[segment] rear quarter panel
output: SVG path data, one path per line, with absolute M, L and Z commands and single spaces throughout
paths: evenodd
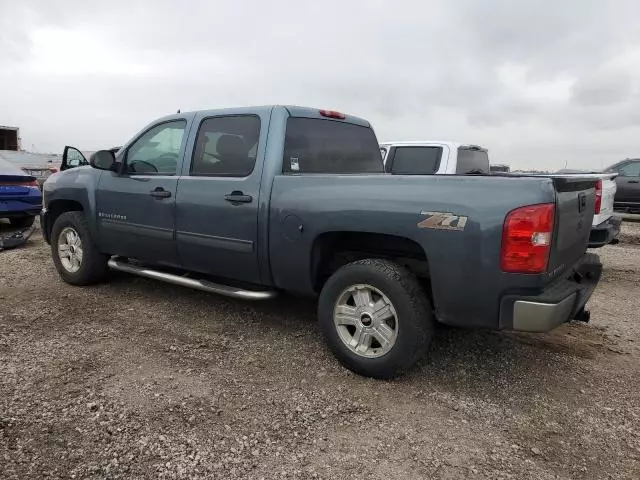
M 416 242 L 425 252 L 429 265 L 435 308 L 438 318 L 445 323 L 493 327 L 497 325 L 500 293 L 510 290 L 540 288 L 551 280 L 544 275 L 521 275 L 504 273 L 499 270 L 502 227 L 505 216 L 509 211 L 520 206 L 554 201 L 555 192 L 549 179 L 448 176 L 345 175 L 275 175 L 271 196 L 269 249 L 272 275 L 275 284 L 281 288 L 302 293 L 312 293 L 311 253 L 315 239 L 324 232 L 370 232 L 401 236 Z M 468 217 L 463 230 L 446 230 L 430 228 L 421 228 L 417 225 L 428 217 L 427 212 L 442 212 Z

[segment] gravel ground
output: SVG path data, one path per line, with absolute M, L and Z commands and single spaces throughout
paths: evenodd
M 0 252 L 0 477 L 4 479 L 77 478 L 113 479 L 120 478 L 296 478 L 571 479 L 640 478 L 640 224 L 625 224 L 621 244 L 598 250 L 605 266 L 604 276 L 591 301 L 591 324 L 568 324 L 547 335 L 441 329 L 430 351 L 415 369 L 399 380 L 384 382 L 359 377 L 341 368 L 325 348 L 315 322 L 314 303 L 287 297 L 261 304 L 240 302 L 135 277 L 116 274 L 110 283 L 90 288 L 74 288 L 61 282 L 53 268 L 48 247 L 36 233 L 23 248 Z

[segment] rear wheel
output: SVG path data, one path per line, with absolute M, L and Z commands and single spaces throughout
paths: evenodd
M 27 215 L 29 216 L 15 217 L 9 219 L 11 226 L 17 228 L 29 228 L 34 224 L 35 220 L 35 216 Z
M 107 272 L 107 263 L 108 257 L 100 252 L 91 237 L 87 222 L 82 212 L 73 211 L 61 214 L 56 220 L 53 226 L 51 236 L 51 246 L 53 259 L 56 269 L 65 282 L 75 285 L 88 285 L 98 282 L 104 278 Z
M 349 264 L 336 271 L 323 287 L 319 302 L 319 323 L 329 347 L 341 363 L 347 368 L 362 375 L 378 378 L 390 378 L 413 365 L 426 350 L 433 335 L 433 317 L 428 299 L 416 277 L 404 268 L 390 261 L 377 259 L 368 259 Z

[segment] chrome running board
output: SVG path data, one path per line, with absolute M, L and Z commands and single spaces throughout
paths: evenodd
M 205 280 L 200 280 L 163 272 L 130 263 L 125 260 L 118 257 L 112 257 L 108 262 L 108 266 L 112 269 L 132 274 L 194 289 L 240 299 L 249 300 L 265 300 L 273 298 L 277 296 L 277 292 L 272 290 L 256 291 L 243 289 L 226 285 L 218 284 Z

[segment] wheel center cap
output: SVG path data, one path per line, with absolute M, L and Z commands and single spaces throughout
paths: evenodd
M 368 314 L 362 314 L 361 317 L 361 322 L 363 326 L 367 327 L 371 326 L 372 322 L 372 319 L 370 315 Z

